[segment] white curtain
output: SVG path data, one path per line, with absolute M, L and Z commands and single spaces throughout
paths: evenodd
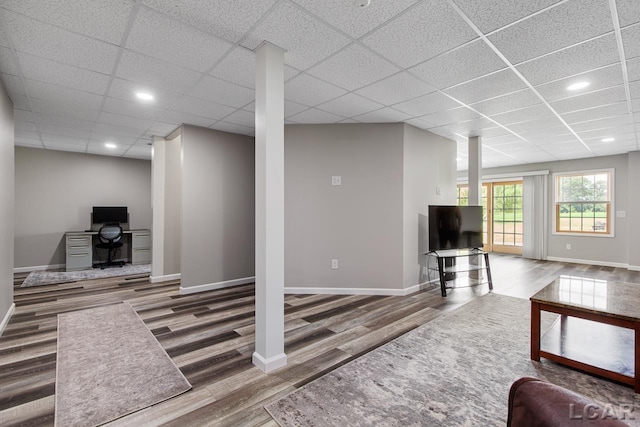
M 548 174 L 543 175 L 532 175 L 523 177 L 523 230 L 524 234 L 523 249 L 523 257 L 534 259 L 545 260 L 547 256 L 548 204 Z

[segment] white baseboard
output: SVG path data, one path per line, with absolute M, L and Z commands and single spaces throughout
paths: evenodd
M 180 294 L 189 294 L 230 287 L 244 284 L 253 283 L 255 282 L 255 277 L 253 276 L 251 277 L 231 280 L 220 282 L 199 285 L 187 287 L 180 286 Z
M 21 267 L 17 267 L 13 269 L 14 273 L 21 273 L 35 271 L 50 270 L 64 268 L 66 267 L 66 264 L 54 264 L 52 265 L 43 265 L 37 266 Z
M 168 282 L 166 281 L 180 280 L 181 278 L 181 273 L 175 273 L 177 274 L 173 274 L 158 276 L 150 276 L 150 282 L 153 283 Z
M 640 271 L 640 266 L 634 266 L 630 265 L 626 268 L 628 268 L 628 270 L 635 271 Z
M 572 263 L 592 265 L 612 267 L 621 268 L 629 268 L 628 264 L 624 263 L 618 263 L 602 261 L 588 260 L 569 258 L 554 257 L 548 256 L 547 259 L 548 261 L 552 261 Z
M 3 333 L 15 309 L 15 303 L 12 303 L 12 304 L 0 324 L 0 335 L 1 337 Z
M 405 296 L 419 291 L 429 285 L 429 282 L 423 283 L 406 288 L 401 289 L 383 288 L 340 288 L 316 287 L 312 288 L 308 287 L 284 287 L 284 294 L 323 294 L 346 295 L 369 295 L 392 296 Z
M 252 358 L 253 364 L 264 372 L 268 373 L 284 366 L 287 364 L 287 358 L 286 354 L 282 353 L 278 355 L 272 357 L 268 359 L 264 359 L 261 355 L 254 351 Z

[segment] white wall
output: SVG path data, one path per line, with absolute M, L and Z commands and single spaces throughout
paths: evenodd
M 548 257 L 552 259 L 566 259 L 578 262 L 592 262 L 605 265 L 626 265 L 628 261 L 629 241 L 629 221 L 640 221 L 640 217 L 636 215 L 623 218 L 614 218 L 614 227 L 615 237 L 568 236 L 564 235 L 557 235 L 552 233 L 553 222 L 551 214 L 553 208 L 554 183 L 551 175 L 549 181 L 549 220 L 550 228 L 547 232 L 548 244 Z M 613 168 L 615 172 L 615 211 L 627 211 L 629 206 L 629 200 L 637 199 L 637 181 L 630 184 L 628 155 L 608 156 L 553 162 L 511 166 L 500 168 L 483 169 L 483 176 L 507 173 L 520 173 L 528 171 L 549 170 L 550 174 L 558 172 L 565 172 Z M 457 175 L 466 178 L 466 171 Z M 566 249 L 566 244 L 571 244 L 571 250 Z
M 217 286 L 230 281 L 253 277 L 255 273 L 255 187 L 254 152 L 255 146 L 253 138 L 187 125 L 182 127 L 182 216 L 181 287 L 183 292 L 192 292 Z
M 409 125 L 404 125 L 403 214 L 403 246 L 404 270 L 403 287 L 406 288 L 429 281 L 426 269 L 426 257 L 424 253 L 428 251 L 428 206 L 440 204 L 455 204 L 456 196 L 456 144 L 449 140 Z
M 0 335 L 13 305 L 13 284 L 14 250 L 13 244 L 14 236 L 14 128 L 13 105 L 5 89 L 4 84 L 0 80 Z
M 166 178 L 165 183 L 165 200 L 164 213 L 165 217 L 164 238 L 164 275 L 171 275 L 180 273 L 181 263 L 181 246 L 182 242 L 181 225 L 182 197 L 181 198 L 182 183 L 181 136 L 178 136 L 172 140 L 167 140 L 165 144 L 165 158 L 166 162 L 165 167 Z
M 629 268 L 635 270 L 640 270 L 640 192 L 638 188 L 640 184 L 640 151 L 628 153 L 628 179 L 627 183 L 628 187 L 627 210 L 628 236 L 628 260 Z
M 402 237 L 403 124 L 336 124 L 332 125 L 285 125 L 285 287 L 290 288 L 355 288 L 402 289 L 403 256 Z M 341 176 L 342 186 L 332 186 L 332 176 Z M 339 267 L 336 271 L 331 268 L 331 259 L 338 259 Z
M 131 228 L 151 228 L 151 166 L 150 161 L 115 157 L 20 147 L 15 147 L 15 268 L 65 264 L 64 232 L 90 229 L 90 216 L 93 206 L 128 206 Z

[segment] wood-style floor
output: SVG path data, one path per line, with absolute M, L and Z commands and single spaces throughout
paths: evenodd
M 0 340 L 0 426 L 24 425 L 39 426 L 53 425 L 56 362 L 57 314 L 122 301 L 130 302 L 193 386 L 189 392 L 116 421 L 112 425 L 164 425 L 277 426 L 263 407 L 326 373 L 422 324 L 487 292 L 487 286 L 450 290 L 446 298 L 441 298 L 439 288 L 435 287 L 404 297 L 312 295 L 287 295 L 285 299 L 285 350 L 289 360 L 286 367 L 266 376 L 251 364 L 254 341 L 254 292 L 252 284 L 191 295 L 178 295 L 179 281 L 152 285 L 146 277 L 133 276 L 20 289 L 26 273 L 15 277 L 15 312 Z M 640 283 L 640 273 L 616 268 L 526 260 L 513 256 L 491 255 L 494 292 L 518 297 L 527 298 L 561 274 Z

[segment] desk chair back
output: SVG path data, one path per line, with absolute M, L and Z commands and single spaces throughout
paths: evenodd
M 106 225 L 101 227 L 98 234 L 99 239 L 103 243 L 115 243 L 120 241 L 122 237 L 123 232 L 122 228 L 118 225 Z

